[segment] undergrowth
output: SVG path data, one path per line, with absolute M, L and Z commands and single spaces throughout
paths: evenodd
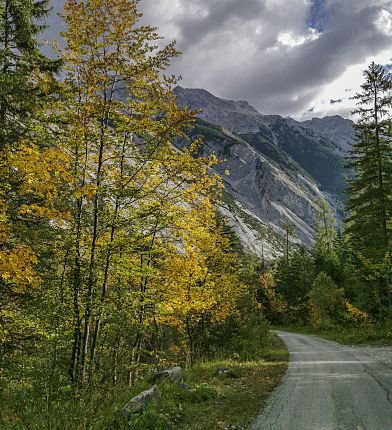
M 143 430 L 175 430 L 186 429 L 215 430 L 221 428 L 241 429 L 246 427 L 260 410 L 267 395 L 281 380 L 287 366 L 288 353 L 281 340 L 274 335 L 270 336 L 251 351 L 251 357 L 245 358 L 233 353 L 229 357 L 202 361 L 184 371 L 184 380 L 190 386 L 190 390 L 186 390 L 177 383 L 163 381 L 158 383 L 162 401 L 149 405 L 143 413 L 135 414 L 129 419 L 122 417 L 118 411 L 133 397 L 151 386 L 150 382 L 145 381 L 131 387 L 102 388 L 98 391 L 74 391 L 66 389 L 49 394 L 35 392 L 34 388 L 22 385 L 4 388 L 1 392 L 1 402 L 0 429 L 5 430 L 110 430 L 114 429 Z M 216 371 L 220 366 L 232 369 L 235 377 L 218 377 Z

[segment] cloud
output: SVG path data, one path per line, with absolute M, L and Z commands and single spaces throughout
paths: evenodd
M 391 12 L 385 9 L 381 9 L 378 14 L 378 16 L 375 22 L 376 25 L 379 30 L 388 36 L 392 36 L 392 16 Z
M 316 100 L 319 94 L 340 77 L 352 65 L 361 64 L 369 58 L 384 51 L 392 42 L 392 2 L 380 0 L 291 0 L 289 9 L 285 0 L 202 0 L 177 0 L 171 7 L 169 2 L 165 7 L 169 9 L 168 18 L 160 18 L 157 23 L 166 37 L 175 35 L 180 49 L 184 52 L 182 57 L 174 63 L 174 71 L 184 77 L 183 86 L 202 87 L 222 97 L 234 99 L 245 99 L 263 112 L 299 116 L 315 104 L 314 111 L 318 111 Z M 154 11 L 157 0 L 144 0 L 143 5 L 146 23 L 157 17 Z M 334 100 L 343 98 L 339 96 L 333 96 Z
M 227 33 L 239 23 L 250 22 L 253 18 L 263 14 L 265 6 L 260 0 L 228 0 L 222 1 L 200 0 L 196 2 L 182 1 L 181 12 L 174 18 L 173 22 L 178 26 L 181 36 L 181 45 L 184 50 L 188 47 L 191 47 L 201 42 L 207 38 L 212 34 L 216 34 L 216 30 Z
M 329 100 L 345 99 L 345 89 L 350 88 L 355 93 L 362 78 L 361 72 L 367 61 L 381 55 L 392 45 L 392 0 L 290 0 L 290 7 L 287 7 L 287 0 L 141 0 L 140 7 L 144 14 L 143 23 L 157 25 L 166 40 L 176 39 L 178 47 L 184 54 L 172 63 L 172 71 L 183 77 L 182 86 L 204 88 L 223 98 L 246 100 L 264 113 L 276 113 L 300 117 L 304 114 L 322 114 L 330 112 L 349 114 L 349 101 L 330 105 Z M 349 69 L 354 75 L 349 79 L 340 80 Z M 63 0 L 53 0 L 58 7 Z

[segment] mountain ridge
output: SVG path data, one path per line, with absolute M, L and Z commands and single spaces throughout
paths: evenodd
M 285 225 L 290 224 L 294 227 L 295 235 L 292 240 L 308 246 L 314 243 L 317 206 L 317 201 L 322 199 L 328 202 L 341 223 L 345 197 L 344 192 L 348 174 L 344 167 L 344 158 L 353 140 L 353 123 L 342 118 L 328 117 L 324 122 L 344 127 L 345 132 L 340 136 L 337 129 L 330 130 L 323 122 L 312 120 L 302 122 L 276 115 L 263 115 L 247 102 L 221 99 L 202 89 L 187 89 L 178 86 L 175 90 L 178 105 L 194 110 L 200 109 L 193 136 L 203 136 L 205 142 L 203 153 L 214 152 L 222 162 L 216 169 L 223 179 L 226 189 L 232 200 L 230 208 L 226 206 L 223 210 L 230 223 L 240 237 L 245 247 L 260 255 L 260 247 L 265 251 L 266 240 L 256 239 L 264 235 L 266 227 L 273 237 L 271 249 L 281 253 Z M 247 222 L 254 238 L 245 237 L 239 225 Z M 224 175 L 225 170 L 232 172 L 229 176 Z

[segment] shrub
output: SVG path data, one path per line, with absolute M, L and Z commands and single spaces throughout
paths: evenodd
M 313 327 L 319 329 L 327 329 L 334 326 L 343 323 L 345 319 L 346 307 L 346 303 L 343 289 L 337 287 L 332 278 L 323 272 L 321 272 L 316 278 L 310 291 L 308 294 L 309 300 L 310 322 Z

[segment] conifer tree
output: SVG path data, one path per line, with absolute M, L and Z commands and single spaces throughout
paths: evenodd
M 24 133 L 28 130 L 28 119 L 32 116 L 43 97 L 43 89 L 39 86 L 34 72 L 53 72 L 58 71 L 60 65 L 59 61 L 51 60 L 41 53 L 39 49 L 38 37 L 45 27 L 41 22 L 49 12 L 49 0 L 0 0 L 0 7 L 0 129 L 0 148 L 4 148 L 7 143 L 14 142 Z
M 46 138 L 47 134 L 43 118 L 49 110 L 48 103 L 56 87 L 54 76 L 61 64 L 57 61 L 48 59 L 39 50 L 38 36 L 45 26 L 40 23 L 49 11 L 47 0 L 0 0 L 0 7 L 0 321 L 2 336 L 0 334 L 0 347 L 9 348 L 15 338 L 23 339 L 28 337 L 28 319 L 23 316 L 21 309 L 26 306 L 23 293 L 31 286 L 37 286 L 41 280 L 35 268 L 38 262 L 37 251 L 44 235 L 42 228 L 49 228 L 49 219 L 53 219 L 53 212 L 49 213 L 45 207 L 48 195 L 54 196 L 53 170 L 59 159 L 58 155 Z
M 383 67 L 373 62 L 364 73 L 365 81 L 361 87 L 362 91 L 356 95 L 358 107 L 352 112 L 360 117 L 356 127 L 357 141 L 353 146 L 348 166 L 354 169 L 355 177 L 350 181 L 348 208 L 350 212 L 347 230 L 355 247 L 375 268 L 383 262 L 390 246 L 390 229 L 388 225 L 388 221 L 392 215 L 392 196 L 390 182 L 392 171 L 391 159 L 392 155 L 392 137 L 390 131 L 390 110 L 392 103 L 392 80 Z M 378 280 L 382 301 L 391 308 L 391 298 L 387 286 L 389 282 L 388 275 L 379 273 Z

